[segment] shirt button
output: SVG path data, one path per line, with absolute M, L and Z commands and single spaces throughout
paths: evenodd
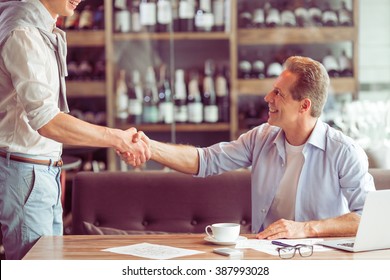
M 266 213 L 266 209 L 261 209 L 262 214 L 263 213 Z

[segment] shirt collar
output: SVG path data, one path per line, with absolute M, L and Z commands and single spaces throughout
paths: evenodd
M 326 142 L 325 143 L 326 140 L 324 136 L 326 132 L 326 125 L 322 121 L 318 119 L 314 128 L 307 142 L 308 143 L 323 150 L 325 150 Z
M 28 1 L 24 0 L 24 2 L 28 2 L 34 5 L 37 10 L 38 10 L 40 19 L 43 21 L 42 24 L 42 25 L 48 32 L 52 32 L 54 28 L 56 23 L 56 19 L 54 19 L 46 8 L 41 2 L 40 0 L 30 0 Z
M 326 130 L 325 125 L 321 120 L 317 119 L 316 125 L 315 126 L 309 138 L 306 143 L 308 143 L 323 150 L 325 150 L 325 139 L 324 135 Z M 283 151 L 284 149 L 285 134 L 283 130 L 281 128 L 280 130 L 274 141 L 279 151 Z

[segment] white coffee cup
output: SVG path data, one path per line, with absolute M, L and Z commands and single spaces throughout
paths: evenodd
M 237 240 L 239 236 L 240 232 L 240 224 L 232 223 L 217 223 L 210 225 L 206 226 L 205 231 L 207 235 L 217 241 L 224 242 L 232 242 Z

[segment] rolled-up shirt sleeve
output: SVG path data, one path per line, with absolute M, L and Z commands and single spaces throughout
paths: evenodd
M 253 152 L 255 145 L 255 139 L 258 132 L 257 130 L 252 130 L 242 135 L 236 141 L 218 143 L 206 148 L 197 148 L 199 156 L 199 171 L 197 176 L 202 177 L 219 174 L 225 172 L 251 166 L 252 162 Z
M 42 39 L 39 31 L 33 28 L 24 28 L 13 31 L 4 46 L 2 52 L 4 59 L 4 63 L 8 71 L 14 87 L 16 91 L 16 97 L 24 109 L 28 118 L 28 122 L 32 129 L 37 130 L 46 124 L 60 112 L 58 105 L 59 87 L 59 76 L 54 51 L 48 47 Z

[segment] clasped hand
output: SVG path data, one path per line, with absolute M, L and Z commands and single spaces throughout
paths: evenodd
M 151 155 L 150 144 L 150 140 L 142 131 L 138 131 L 134 128 L 131 128 L 125 131 L 131 134 L 127 139 L 130 139 L 127 149 L 121 150 L 123 151 L 117 149 L 116 152 L 121 158 L 125 162 L 131 166 L 136 167 L 141 165 L 150 159 Z

